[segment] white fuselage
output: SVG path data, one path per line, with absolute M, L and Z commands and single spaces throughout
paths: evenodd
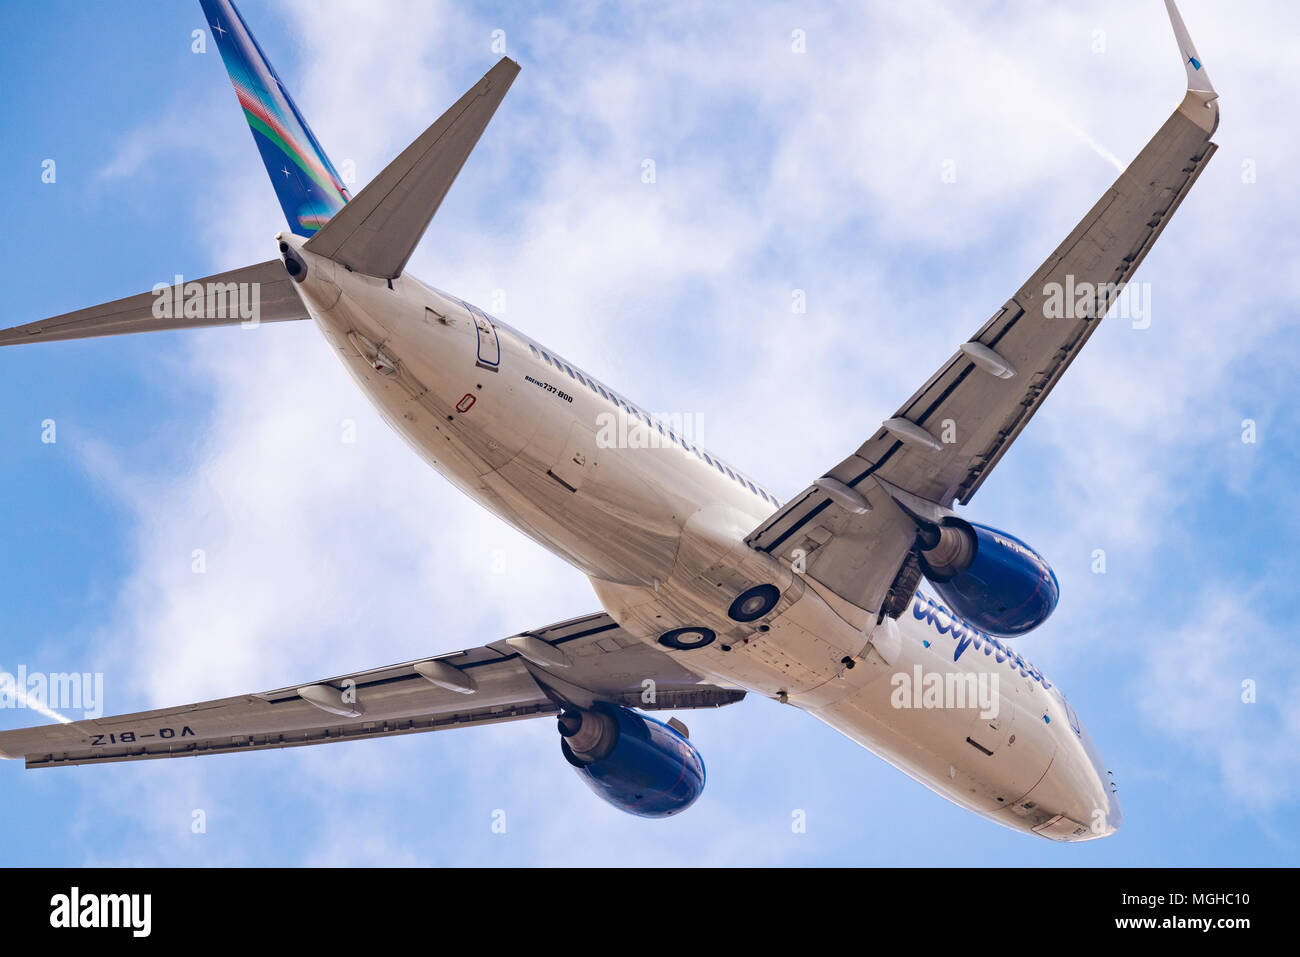
M 1084 840 L 1111 834 L 1121 823 L 1113 786 L 1088 736 L 1059 690 L 1004 644 L 980 634 L 919 593 L 901 618 L 880 623 L 788 565 L 745 544 L 744 538 L 778 507 L 769 492 L 670 429 L 649 425 L 635 406 L 543 347 L 464 302 L 405 276 L 391 282 L 351 272 L 301 249 L 302 239 L 282 233 L 309 267 L 298 291 L 323 334 L 380 413 L 420 455 L 466 494 L 588 575 L 605 610 L 629 633 L 653 645 L 670 629 L 689 626 L 713 629 L 718 640 L 694 650 L 663 650 L 709 683 L 771 697 L 805 710 L 957 804 L 1008 826 L 1060 840 Z M 729 603 L 748 586 L 773 583 L 782 595 L 772 613 L 749 625 L 728 618 Z

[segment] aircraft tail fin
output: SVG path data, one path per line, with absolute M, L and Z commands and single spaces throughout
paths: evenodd
M 231 0 L 200 0 L 212 39 L 216 43 L 291 230 L 299 236 L 311 237 L 342 208 L 352 197 L 280 79 Z
M 399 276 L 442 201 L 521 68 L 509 58 L 502 58 L 491 70 L 381 172 L 307 242 L 305 249 L 333 260 L 356 272 L 392 280 Z

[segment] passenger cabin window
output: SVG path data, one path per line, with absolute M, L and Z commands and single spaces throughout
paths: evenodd
M 530 342 L 528 347 L 534 356 L 540 358 L 557 370 L 563 372 L 622 409 L 631 416 L 658 430 L 660 434 L 689 453 L 693 453 L 696 457 L 770 504 L 779 507 L 781 502 L 767 491 L 755 485 L 752 481 L 733 471 L 719 460 L 715 460 L 700 448 L 691 444 L 645 412 L 611 391 L 607 391 L 603 386 L 557 357 L 553 357 Z M 1066 707 L 1069 714 L 1069 706 L 1067 701 Z

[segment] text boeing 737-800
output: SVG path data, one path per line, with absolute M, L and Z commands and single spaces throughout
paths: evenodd
M 0 732 L 0 753 L 43 767 L 218 754 L 361 739 L 556 715 L 563 757 L 601 798 L 645 818 L 673 815 L 695 802 L 705 783 L 704 765 L 680 720 L 657 721 L 645 712 L 723 706 L 757 693 L 805 710 L 950 800 L 1007 827 L 1065 842 L 1113 834 L 1122 821 L 1111 776 L 1063 693 L 1006 642 L 1041 625 L 1058 603 L 1057 578 L 1039 553 L 1010 535 L 959 517 L 953 507 L 967 504 L 1087 341 L 1215 152 L 1218 100 L 1172 0 L 1166 1 L 1188 82 L 1185 97 L 1147 145 L 1033 275 L 863 444 L 786 503 L 589 374 L 468 302 L 426 285 L 405 272 L 406 262 L 518 72 L 518 64 L 504 58 L 353 198 L 230 0 L 200 0 L 286 217 L 276 259 L 0 332 L 3 345 L 256 321 L 311 319 L 383 418 L 430 464 L 466 494 L 588 575 L 603 610 L 477 647 L 264 692 L 148 712 Z M 1071 290 L 1070 310 L 1058 309 L 1061 289 Z M 924 578 L 937 597 L 917 592 Z

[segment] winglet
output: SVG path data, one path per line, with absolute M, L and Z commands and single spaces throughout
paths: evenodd
M 1217 126 L 1219 118 L 1218 105 L 1214 102 L 1219 96 L 1211 82 L 1178 10 L 1173 0 L 1165 0 L 1166 5 L 1188 79 L 1187 92 L 1181 111 L 1201 127 L 1213 133 Z

